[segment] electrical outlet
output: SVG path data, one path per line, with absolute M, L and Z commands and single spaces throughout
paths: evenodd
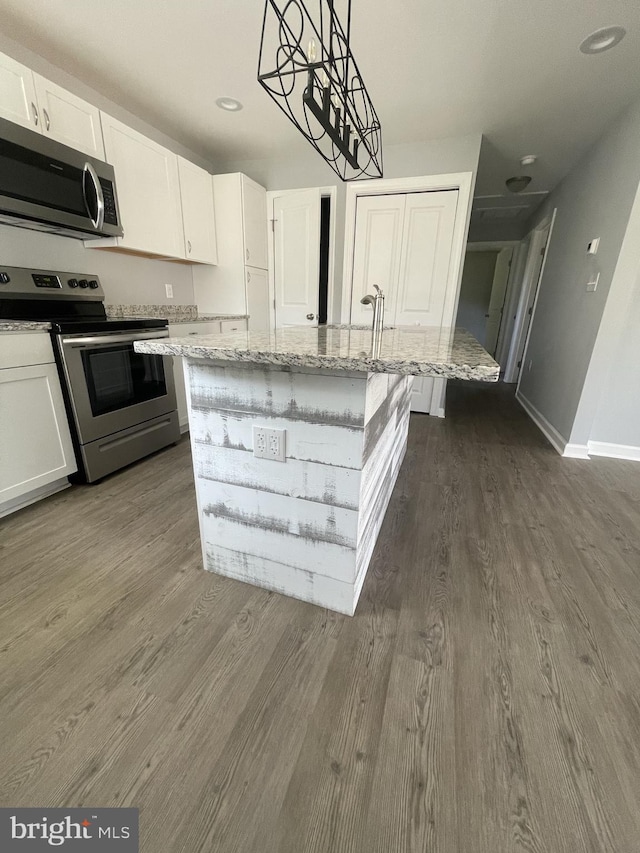
M 285 450 L 285 443 L 286 429 L 273 429 L 257 426 L 253 426 L 253 457 L 269 459 L 284 462 L 286 457 Z
M 173 299 L 173 289 L 172 285 L 167 283 L 168 284 L 165 284 L 166 297 L 170 299 Z

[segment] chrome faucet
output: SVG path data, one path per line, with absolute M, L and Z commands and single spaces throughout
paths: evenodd
M 361 299 L 361 304 L 369 304 L 373 306 L 373 326 L 372 328 L 374 336 L 383 330 L 384 326 L 384 294 L 378 285 L 374 284 L 373 286 L 376 291 L 375 295 L 368 294 Z

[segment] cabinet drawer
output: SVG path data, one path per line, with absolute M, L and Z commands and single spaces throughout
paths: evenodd
M 221 332 L 246 331 L 246 320 L 242 319 L 237 320 L 223 320 L 220 322 Z
M 206 335 L 219 334 L 220 330 L 220 323 L 217 321 L 205 321 L 201 322 L 169 324 L 170 337 L 185 337 L 195 335 Z
M 54 358 L 51 341 L 48 332 L 38 331 L 31 332 L 0 332 L 0 369 L 12 368 L 40 364 L 54 363 Z

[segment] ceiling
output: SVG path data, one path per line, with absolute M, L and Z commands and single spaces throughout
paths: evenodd
M 640 4 L 635 0 L 408 0 L 390 5 L 387 0 L 352 0 L 352 47 L 382 123 L 385 145 L 483 133 L 485 137 L 477 186 L 477 195 L 503 195 L 505 178 L 521 172 L 518 160 L 523 154 L 538 154 L 529 193 L 550 190 L 623 107 L 640 94 Z M 259 0 L 0 0 L 3 32 L 213 162 L 293 155 L 307 145 L 255 81 L 263 6 Z M 595 29 L 612 24 L 624 25 L 628 34 L 618 47 L 602 55 L 586 56 L 577 49 L 582 39 Z M 219 96 L 234 96 L 245 105 L 240 113 L 225 113 L 214 105 Z M 335 0 L 338 12 L 346 7 L 346 0 Z

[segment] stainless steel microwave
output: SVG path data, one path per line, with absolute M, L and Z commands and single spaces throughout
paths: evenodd
M 7 224 L 83 239 L 122 236 L 123 230 L 120 222 L 114 170 L 110 165 L 14 123 L 0 118 L 0 222 Z

